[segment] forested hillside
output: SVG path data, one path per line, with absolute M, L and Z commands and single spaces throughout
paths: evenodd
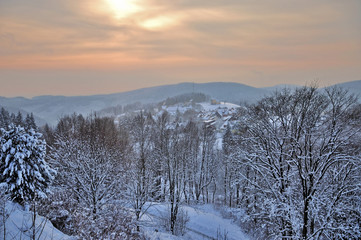
M 1 111 L 0 125 L 3 129 L 0 137 L 1 184 L 4 197 L 31 209 L 50 220 L 55 227 L 70 236 L 76 236 L 82 239 L 153 239 L 154 233 L 166 239 L 173 235 L 181 239 L 192 236 L 201 236 L 212 239 L 317 239 L 361 239 L 361 157 L 361 106 L 355 97 L 342 88 L 334 87 L 321 90 L 313 87 L 291 88 L 274 91 L 256 103 L 242 106 L 219 103 L 197 105 L 187 94 L 181 98 L 170 99 L 152 109 L 130 111 L 115 118 L 76 114 L 62 117 L 55 127 L 46 126 L 39 128 L 34 124 L 30 115 L 20 122 L 5 110 Z M 217 218 L 223 228 L 216 231 L 202 229 L 211 211 L 217 211 Z M 18 171 L 27 168 L 28 162 L 34 162 L 36 171 Z M 232 219 L 233 223 L 225 224 L 220 217 Z M 28 149 L 22 154 L 17 154 L 20 149 Z M 22 140 L 15 141 L 11 134 Z

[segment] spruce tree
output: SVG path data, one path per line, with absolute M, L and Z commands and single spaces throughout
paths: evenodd
M 32 129 L 37 130 L 37 128 L 33 114 L 32 112 L 31 114 L 27 114 L 26 118 L 25 119 L 25 128 L 28 129 Z
M 45 141 L 41 139 L 42 135 L 31 129 L 27 131 L 22 127 L 16 126 L 12 126 L 9 130 L 1 129 L 0 146 L 0 183 L 6 186 L 6 190 L 11 196 L 13 200 L 21 204 L 31 201 L 37 196 L 42 197 L 46 197 L 46 192 L 51 180 L 53 179 L 54 170 L 51 169 L 45 161 L 46 145 Z
M 24 126 L 23 117 L 20 111 L 19 111 L 16 116 L 14 120 L 15 125 L 18 126 Z
M 9 112 L 2 107 L 0 111 L 0 128 L 7 128 L 9 126 L 10 122 L 11 121 Z

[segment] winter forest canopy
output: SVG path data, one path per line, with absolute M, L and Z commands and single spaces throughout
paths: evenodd
M 202 119 L 196 111 L 177 112 L 173 115 L 166 111 L 142 110 L 119 115 L 116 120 L 112 117 L 86 116 L 75 114 L 61 118 L 55 127 L 37 127 L 32 114 L 23 119 L 21 112 L 16 116 L 2 108 L 0 114 L 0 163 L 2 194 L 13 201 L 34 206 L 39 214 L 45 216 L 62 232 L 83 239 L 145 239 L 140 220 L 152 203 L 167 203 L 169 207 L 162 227 L 174 235 L 183 235 L 186 230 L 187 217 L 182 206 L 191 205 L 211 204 L 243 213 L 235 220 L 250 237 L 256 239 L 361 239 L 361 107 L 356 97 L 337 87 L 320 90 L 314 87 L 303 87 L 295 89 L 285 89 L 276 91 L 254 104 L 241 106 L 227 116 L 227 125 L 222 130 L 212 121 Z M 166 105 L 192 100 L 189 94 L 181 97 L 165 100 Z M 195 102 L 209 100 L 205 95 L 199 94 Z

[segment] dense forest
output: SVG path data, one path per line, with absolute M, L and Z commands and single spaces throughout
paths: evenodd
M 197 115 L 184 117 L 181 112 L 173 116 L 164 110 L 157 112 L 140 110 L 124 115 L 115 122 L 113 117 L 99 117 L 96 113 L 86 116 L 75 114 L 61 118 L 56 126 L 37 127 L 32 114 L 26 116 L 10 114 L 2 108 L 0 114 L 0 162 L 2 199 L 9 199 L 23 205 L 29 204 L 33 210 L 46 217 L 62 232 L 84 239 L 145 239 L 139 220 L 146 212 L 150 203 L 160 202 L 169 204 L 167 219 L 164 228 L 176 236 L 184 233 L 187 220 L 181 206 L 207 203 L 243 211 L 243 216 L 236 221 L 253 239 L 361 239 L 361 107 L 356 97 L 337 87 L 321 90 L 313 86 L 276 91 L 254 104 L 241 106 L 232 117 L 235 124 L 228 125 L 222 133 L 211 122 L 200 119 Z M 189 94 L 182 98 L 166 99 L 165 104 L 177 103 L 184 98 L 189 101 Z M 204 95 L 199 95 L 197 101 L 210 100 Z

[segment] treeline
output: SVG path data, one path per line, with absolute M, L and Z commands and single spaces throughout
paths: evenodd
M 170 106 L 181 103 L 188 103 L 186 102 L 198 103 L 205 102 L 210 100 L 210 97 L 202 93 L 188 93 L 180 95 L 173 97 L 169 97 L 164 101 L 159 104 L 163 104 L 167 106 Z
M 7 110 L 2 107 L 0 110 L 0 128 L 8 129 L 10 125 L 21 126 L 26 128 L 27 129 L 37 129 L 37 126 L 34 118 L 33 113 L 27 114 L 24 118 L 21 112 L 19 111 L 16 115 L 13 113 L 10 114 Z

